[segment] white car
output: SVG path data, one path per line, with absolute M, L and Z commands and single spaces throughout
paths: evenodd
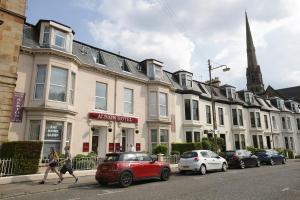
M 225 172 L 227 169 L 228 165 L 226 160 L 215 153 L 211 151 L 207 150 L 191 150 L 193 151 L 188 151 L 183 153 L 179 161 L 178 167 L 180 174 L 184 174 L 187 171 L 193 171 L 198 172 L 202 175 L 206 174 L 207 171 L 216 170 L 221 170 Z

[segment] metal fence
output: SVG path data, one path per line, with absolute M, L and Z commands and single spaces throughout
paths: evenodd
M 178 164 L 180 157 L 180 155 L 169 155 L 164 157 L 164 161 L 170 164 Z
M 10 159 L 0 159 L 0 177 L 7 176 L 9 176 L 13 175 L 14 171 L 14 160 Z

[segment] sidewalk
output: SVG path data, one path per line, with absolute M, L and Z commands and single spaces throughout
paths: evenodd
M 74 179 L 69 175 L 65 175 L 65 178 L 62 184 L 56 185 L 58 179 L 57 175 L 53 173 L 49 173 L 47 182 L 43 186 L 37 183 L 43 178 L 43 174 L 26 175 L 22 176 L 8 177 L 4 177 L 0 178 L 0 199 L 7 199 L 15 197 L 20 197 L 24 195 L 32 194 L 49 192 L 66 189 L 80 187 L 84 187 L 97 186 L 98 184 L 95 179 L 95 174 L 96 170 L 88 170 L 84 171 L 77 171 L 73 172 L 79 177 L 78 183 L 74 184 Z M 170 165 L 172 173 L 178 173 L 178 168 L 177 164 Z M 9 184 L 9 180 L 14 181 Z

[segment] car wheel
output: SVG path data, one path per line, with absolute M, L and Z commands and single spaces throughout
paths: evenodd
M 256 167 L 260 167 L 261 165 L 260 161 L 258 160 L 257 159 Z
M 282 164 L 286 164 L 286 159 L 284 158 L 283 157 Z
M 109 185 L 108 184 L 108 182 L 100 180 L 98 180 L 98 183 L 103 186 Z
M 121 187 L 126 187 L 130 186 L 133 180 L 133 177 L 131 173 L 127 171 L 123 172 L 122 172 L 119 178 L 119 183 Z
M 182 170 L 180 170 L 179 173 L 181 175 L 185 175 L 186 173 L 186 171 Z
M 170 170 L 167 168 L 163 168 L 161 172 L 161 174 L 160 178 L 162 181 L 166 181 L 169 180 L 170 174 Z
M 240 168 L 243 169 L 245 168 L 245 164 L 243 160 L 241 160 L 240 163 Z
M 274 164 L 274 162 L 272 158 L 270 161 L 270 165 L 273 166 Z
M 200 167 L 199 171 L 201 175 L 205 175 L 206 173 L 206 166 L 202 164 Z
M 227 171 L 227 165 L 228 164 L 224 163 L 222 165 L 222 171 L 225 172 Z

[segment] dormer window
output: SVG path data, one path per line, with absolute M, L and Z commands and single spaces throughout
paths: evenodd
M 180 73 L 181 85 L 185 87 L 190 88 L 192 87 L 192 76 L 185 73 L 181 74 Z
M 122 69 L 122 70 L 126 72 L 130 72 L 129 66 L 128 66 L 126 61 L 124 59 L 121 67 Z
M 65 49 L 66 45 L 66 34 L 60 31 L 56 30 L 54 32 L 54 45 L 61 48 Z
M 50 31 L 50 27 L 49 26 L 45 26 L 44 30 L 43 41 L 44 46 L 45 45 L 49 45 L 49 41 Z
M 253 94 L 249 92 L 245 92 L 245 102 L 250 103 L 254 103 L 254 99 Z
M 160 80 L 161 78 L 161 67 L 152 63 L 149 63 L 148 66 L 148 77 L 152 79 L 156 79 Z
M 234 92 L 236 92 L 234 88 L 226 88 L 226 92 L 227 98 L 234 99 L 236 98 L 236 93 Z
M 161 68 L 155 65 L 154 66 L 154 70 L 155 74 L 154 72 L 155 76 L 155 79 L 161 79 Z
M 277 99 L 277 108 L 282 109 L 283 109 L 284 101 L 281 99 Z

